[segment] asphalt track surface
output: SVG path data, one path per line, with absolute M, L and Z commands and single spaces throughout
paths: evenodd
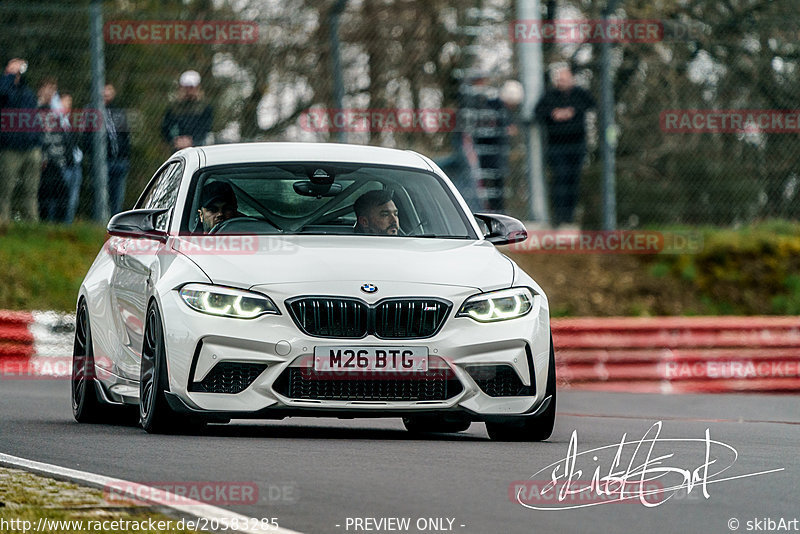
M 397 419 L 352 420 L 295 418 L 268 422 L 235 422 L 226 426 L 212 426 L 204 435 L 152 436 L 133 426 L 79 425 L 71 417 L 67 380 L 0 380 L 0 452 L 52 464 L 137 482 L 215 481 L 256 483 L 260 490 L 258 503 L 225 507 L 254 518 L 277 517 L 280 526 L 306 533 L 382 532 L 454 532 L 464 534 L 579 532 L 639 533 L 646 532 L 730 532 L 738 519 L 738 532 L 766 531 L 769 518 L 778 524 L 800 517 L 800 396 L 740 395 L 645 395 L 560 391 L 556 429 L 548 443 L 502 443 L 489 441 L 483 424 L 474 424 L 467 432 L 416 438 L 407 433 Z M 556 465 L 564 469 L 571 436 L 576 430 L 578 452 L 618 444 L 627 433 L 627 441 L 640 441 L 656 421 L 664 422 L 658 439 L 649 458 L 671 454 L 658 465 L 692 471 L 705 463 L 706 435 L 735 449 L 739 456 L 722 478 L 778 469 L 782 471 L 718 482 L 709 475 L 705 498 L 699 479 L 689 494 L 682 489 L 658 506 L 648 507 L 635 500 L 567 510 L 533 510 L 516 503 L 509 493 L 509 486 L 519 480 L 547 481 Z M 617 447 L 577 457 L 573 481 L 587 483 L 598 465 L 606 475 Z M 348 527 L 348 518 L 390 518 L 410 518 L 409 530 Z M 733 462 L 732 449 L 713 443 L 709 449 L 710 473 Z M 551 491 L 546 497 L 522 496 L 529 505 L 586 504 L 588 500 L 559 501 Z M 433 528 L 420 522 L 430 518 L 452 518 L 452 529 Z M 621 470 L 628 466 L 635 444 L 625 445 Z M 661 487 L 684 479 L 672 473 Z M 646 453 L 639 452 L 634 465 L 643 463 Z

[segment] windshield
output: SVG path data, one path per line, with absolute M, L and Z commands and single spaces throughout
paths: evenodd
M 230 165 L 208 168 L 197 175 L 187 200 L 184 232 L 216 234 L 294 235 L 298 234 L 371 235 L 473 239 L 477 238 L 465 214 L 441 179 L 434 174 L 410 169 L 358 164 L 290 163 L 286 164 Z

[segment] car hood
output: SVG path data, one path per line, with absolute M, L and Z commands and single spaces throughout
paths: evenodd
M 258 285 L 351 281 L 370 283 L 386 281 L 469 287 L 485 291 L 511 286 L 514 273 L 512 263 L 486 241 L 368 236 L 328 236 L 212 236 L 175 238 L 171 246 L 184 254 L 197 264 L 214 283 L 239 287 L 252 287 Z

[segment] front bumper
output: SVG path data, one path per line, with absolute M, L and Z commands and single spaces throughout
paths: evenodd
M 175 410 L 221 418 L 280 418 L 289 416 L 390 417 L 427 413 L 447 414 L 478 421 L 499 420 L 505 417 L 535 414 L 545 408 L 545 392 L 549 366 L 550 335 L 548 302 L 543 295 L 535 295 L 532 311 L 522 318 L 483 325 L 465 317 L 454 317 L 463 302 L 477 291 L 472 288 L 437 286 L 434 296 L 429 286 L 381 282 L 381 298 L 410 295 L 429 295 L 448 300 L 454 304 L 444 324 L 435 336 L 424 339 L 379 339 L 371 335 L 358 339 L 315 338 L 302 333 L 293 321 L 284 304 L 286 300 L 299 295 L 313 294 L 342 295 L 336 287 L 276 286 L 257 288 L 273 299 L 282 313 L 249 320 L 215 317 L 190 310 L 173 289 L 160 298 L 165 325 L 168 372 L 170 381 L 170 403 Z M 291 398 L 275 383 L 290 367 L 309 366 L 317 345 L 401 347 L 425 347 L 431 359 L 443 362 L 460 385 L 460 392 L 447 398 L 432 400 L 388 400 Z M 255 364 L 263 368 L 244 390 L 234 393 L 208 393 L 197 387 L 221 363 Z M 529 394 L 517 396 L 492 396 L 482 389 L 474 375 L 475 366 L 508 366 Z M 368 302 L 371 296 L 358 295 Z

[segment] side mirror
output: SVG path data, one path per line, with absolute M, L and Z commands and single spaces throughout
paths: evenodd
M 169 211 L 169 207 L 160 209 L 139 209 L 122 212 L 112 217 L 107 226 L 108 233 L 113 236 L 156 239 L 165 243 L 168 236 L 167 232 L 155 229 L 155 222 L 157 217 Z
M 489 230 L 483 234 L 486 240 L 498 246 L 524 241 L 528 236 L 527 231 L 524 226 L 519 220 L 505 215 L 477 213 L 473 216 Z

